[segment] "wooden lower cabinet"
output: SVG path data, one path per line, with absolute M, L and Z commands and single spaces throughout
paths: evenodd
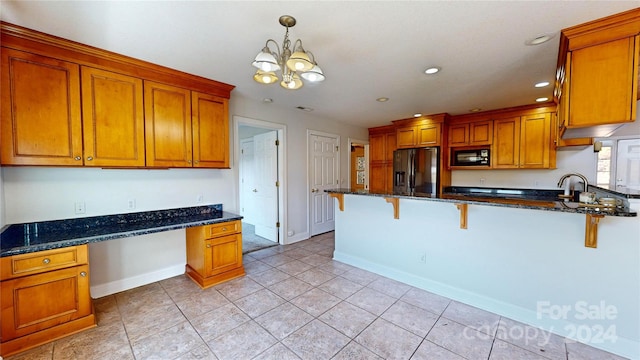
M 1 258 L 2 280 L 0 284 L 1 324 L 1 334 L 0 355 L 5 357 L 89 328 L 95 327 L 96 325 L 90 293 L 87 245 L 44 251 Z
M 187 257 L 186 274 L 203 289 L 244 275 L 245 273 L 242 261 L 242 239 L 241 220 L 194 227 L 186 228 Z

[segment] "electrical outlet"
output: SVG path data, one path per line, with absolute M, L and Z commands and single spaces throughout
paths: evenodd
M 485 184 L 485 179 L 484 178 L 480 178 L 480 184 L 483 185 Z
M 136 200 L 134 199 L 129 199 L 127 203 L 127 206 L 129 210 L 132 210 L 136 208 Z
M 76 202 L 75 203 L 75 214 L 85 214 L 86 212 L 85 202 L 83 201 L 78 201 Z
M 427 254 L 425 251 L 420 257 L 420 263 L 426 264 L 427 260 Z
M 202 194 L 198 194 L 197 198 L 196 202 L 197 200 L 197 203 L 202 203 L 203 201 L 203 196 Z

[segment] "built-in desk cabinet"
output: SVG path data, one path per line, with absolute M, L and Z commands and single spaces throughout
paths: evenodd
M 0 355 L 5 356 L 34 347 L 78 331 L 96 326 L 89 285 L 88 245 L 81 245 L 0 258 L 0 273 L 1 333 Z
M 107 167 L 184 167 L 229 168 L 229 145 L 228 100 L 233 86 L 217 82 L 37 32 L 2 22 L 1 73 L 2 94 L 0 164 L 5 165 L 91 166 Z
M 203 289 L 244 275 L 245 273 L 242 261 L 242 235 L 241 220 L 186 228 L 187 256 L 186 274 Z

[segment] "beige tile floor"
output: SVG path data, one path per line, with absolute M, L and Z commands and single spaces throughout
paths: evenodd
M 83 359 L 232 359 L 472 359 L 571 359 L 622 359 L 593 348 L 542 332 L 511 320 L 330 259 L 334 245 L 333 232 L 291 245 L 273 247 L 245 255 L 244 260 L 247 276 L 205 290 L 201 289 L 183 275 L 95 300 L 98 327 L 45 345 L 6 359 Z

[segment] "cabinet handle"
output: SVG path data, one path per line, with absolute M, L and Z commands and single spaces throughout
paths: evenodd
M 79 161 L 81 160 L 81 157 L 80 156 L 76 156 L 75 158 L 74 156 L 74 160 Z
M 199 164 L 199 161 L 197 160 L 194 161 L 195 164 Z
M 227 229 L 228 228 L 224 227 L 223 226 L 222 231 L 227 231 Z
M 92 161 L 93 159 L 93 157 L 92 156 L 88 156 L 87 159 L 87 161 Z
M 42 260 L 43 264 L 48 264 L 50 263 L 50 259 L 48 258 L 46 258 Z
M 187 163 L 190 164 L 193 162 L 191 160 L 187 160 Z
M 87 276 L 87 272 L 83 271 L 81 272 L 80 273 L 81 278 L 82 277 L 86 277 Z
M 211 244 L 207 244 L 206 246 L 207 248 L 211 248 Z

